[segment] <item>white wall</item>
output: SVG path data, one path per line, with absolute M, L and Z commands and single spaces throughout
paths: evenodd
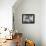
M 18 32 L 22 32 L 23 33 L 25 38 L 28 37 L 26 38 L 31 39 L 35 41 L 36 45 L 37 46 L 41 46 L 41 1 L 39 0 L 23 0 L 23 2 L 19 3 L 21 4 L 16 7 L 17 3 L 15 6 L 14 4 L 13 10 L 15 22 L 14 21 L 15 27 L 16 30 L 17 28 Z M 35 23 L 33 24 L 22 24 L 22 14 L 35 14 Z
M 0 0 L 0 27 L 6 27 L 10 29 L 12 28 L 12 8 L 13 4 L 17 1 L 15 0 Z
M 42 0 L 41 5 L 41 34 L 42 42 L 42 46 L 46 46 L 46 0 Z

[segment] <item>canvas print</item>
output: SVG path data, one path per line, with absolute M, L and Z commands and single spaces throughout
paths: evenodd
M 35 23 L 35 14 L 22 14 L 22 23 L 24 24 L 28 24 L 26 23 L 30 24 L 28 23 L 32 24 L 30 23 Z

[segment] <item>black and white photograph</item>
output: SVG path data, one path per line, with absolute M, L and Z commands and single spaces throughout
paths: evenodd
M 35 23 L 35 14 L 22 14 L 22 23 Z

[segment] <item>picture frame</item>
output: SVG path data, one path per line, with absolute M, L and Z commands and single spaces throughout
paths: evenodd
M 35 23 L 35 14 L 22 14 L 22 23 L 25 24 L 31 24 Z

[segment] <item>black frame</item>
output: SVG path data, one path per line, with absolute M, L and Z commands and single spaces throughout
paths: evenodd
M 32 24 L 35 23 L 35 14 L 22 14 L 22 22 L 23 24 Z M 24 20 L 24 17 L 25 17 L 25 20 Z M 31 20 L 31 19 L 33 19 Z M 32 17 L 33 17 L 33 18 Z

